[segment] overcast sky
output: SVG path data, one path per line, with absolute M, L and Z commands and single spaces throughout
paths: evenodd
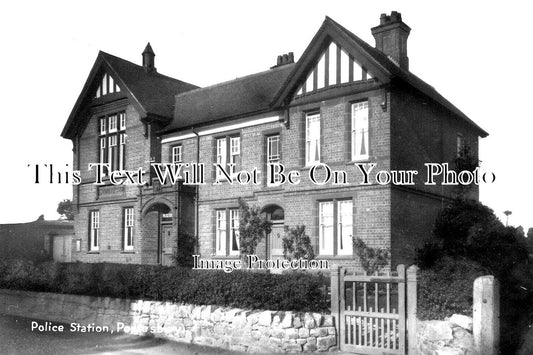
M 407 44 L 411 71 L 430 84 L 491 135 L 480 142 L 481 167 L 496 174 L 495 184 L 481 186 L 481 199 L 505 222 L 504 210 L 513 211 L 508 223 L 526 228 L 533 227 L 533 217 L 532 116 L 531 110 L 533 73 L 531 69 L 532 47 L 531 6 L 525 1 L 332 1 L 191 1 L 180 3 L 176 1 L 108 1 L 63 1 L 21 1 L 3 2 L 0 6 L 1 69 L 0 90 L 2 106 L 1 173 L 2 201 L 0 223 L 24 222 L 34 220 L 42 213 L 48 219 L 59 218 L 55 211 L 59 201 L 72 196 L 71 185 L 33 184 L 33 170 L 26 165 L 51 163 L 63 170 L 72 160 L 71 142 L 60 137 L 60 133 L 83 86 L 100 49 L 139 64 L 143 48 L 149 40 L 156 54 L 156 66 L 159 72 L 200 86 L 204 86 L 265 70 L 275 64 L 277 55 L 293 51 L 298 59 L 327 15 L 372 45 L 374 41 L 369 29 L 379 23 L 379 14 L 395 10 L 401 12 L 404 21 L 412 30 Z

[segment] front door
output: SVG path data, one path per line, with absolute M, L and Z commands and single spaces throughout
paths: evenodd
M 270 256 L 272 259 L 279 258 L 283 258 L 283 247 L 284 227 L 284 223 L 273 223 L 272 226 L 271 232 L 269 236 L 270 244 Z
M 173 246 L 175 241 L 172 235 L 172 225 L 162 225 L 161 228 L 161 265 L 168 266 L 172 265 Z

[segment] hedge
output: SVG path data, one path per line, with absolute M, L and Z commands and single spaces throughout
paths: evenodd
M 327 311 L 329 307 L 329 300 L 324 293 L 325 285 L 329 285 L 329 280 L 323 274 L 295 272 L 284 274 L 271 274 L 236 270 L 230 274 L 219 271 L 193 270 L 180 267 L 102 263 L 59 263 L 49 262 L 38 264 L 28 261 L 18 260 L 14 262 L 0 262 L 0 288 L 6 288 L 32 291 L 90 295 L 90 296 L 147 299 L 195 304 L 207 304 L 231 307 L 293 311 L 311 311 L 320 312 Z
M 457 313 L 472 316 L 473 310 L 473 284 L 475 279 L 480 276 L 488 274 L 484 268 L 476 262 L 462 258 L 458 258 L 444 257 L 436 262 L 430 269 L 420 269 L 418 277 L 418 295 L 417 318 L 424 320 L 432 320 L 443 319 Z

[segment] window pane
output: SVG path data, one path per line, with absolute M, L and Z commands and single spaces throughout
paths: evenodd
M 353 250 L 352 244 L 353 226 L 353 202 L 350 200 L 346 200 L 342 201 L 338 201 L 338 217 L 337 240 L 338 255 L 351 255 Z
M 112 115 L 108 117 L 109 123 L 109 131 L 111 132 L 115 132 L 117 129 L 117 115 Z
M 236 255 L 240 254 L 239 253 L 240 248 L 239 231 L 239 211 L 237 210 L 230 210 L 230 214 L 231 218 L 230 222 L 231 244 L 231 251 L 230 249 L 231 254 Z
M 176 146 L 175 145 L 172 149 L 172 163 L 175 163 L 182 162 L 182 146 L 180 145 Z
M 279 149 L 279 135 L 275 135 L 277 136 L 271 136 L 267 138 L 267 158 L 268 162 L 278 162 L 280 158 Z
M 320 202 L 319 207 L 319 246 L 320 254 L 325 255 L 332 255 L 333 253 L 333 202 Z
M 120 129 L 122 130 L 126 129 L 126 114 L 123 112 L 119 114 L 120 125 Z
M 106 132 L 106 119 L 104 118 L 100 118 L 100 134 L 105 134 Z
M 320 114 L 311 114 L 306 116 L 306 166 L 320 161 Z
M 226 255 L 226 210 L 221 210 L 216 212 L 216 255 Z
M 368 102 L 361 102 L 352 104 L 352 159 L 355 160 L 367 159 L 369 156 L 369 137 L 368 132 L 369 128 L 368 115 Z

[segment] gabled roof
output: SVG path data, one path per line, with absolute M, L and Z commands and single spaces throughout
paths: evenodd
M 174 96 L 182 92 L 198 88 L 197 86 L 160 74 L 154 71 L 148 72 L 141 66 L 104 52 L 100 51 L 91 71 L 61 134 L 65 138 L 71 138 L 75 135 L 77 127 L 83 124 L 83 122 L 76 122 L 76 116 L 90 105 L 93 96 L 94 82 L 101 76 L 103 71 L 108 72 L 119 85 L 122 92 L 126 93 L 133 103 L 143 119 L 149 116 L 165 120 L 171 120 L 173 114 Z
M 399 80 L 406 83 L 447 109 L 472 126 L 483 138 L 489 134 L 471 120 L 461 111 L 441 95 L 431 86 L 407 70 L 399 67 L 382 52 L 371 46 L 354 34 L 327 16 L 322 25 L 296 64 L 294 69 L 287 78 L 272 102 L 273 107 L 281 106 L 293 97 L 299 86 L 311 69 L 323 49 L 333 40 L 348 50 L 359 53 L 358 60 L 375 75 L 378 80 L 384 84 Z
M 185 92 L 176 96 L 175 103 L 174 119 L 168 126 L 163 129 L 162 133 L 166 133 L 187 127 L 200 125 L 204 123 L 268 111 L 272 109 L 271 104 L 274 97 L 296 64 L 291 63 L 262 72 L 211 86 Z

